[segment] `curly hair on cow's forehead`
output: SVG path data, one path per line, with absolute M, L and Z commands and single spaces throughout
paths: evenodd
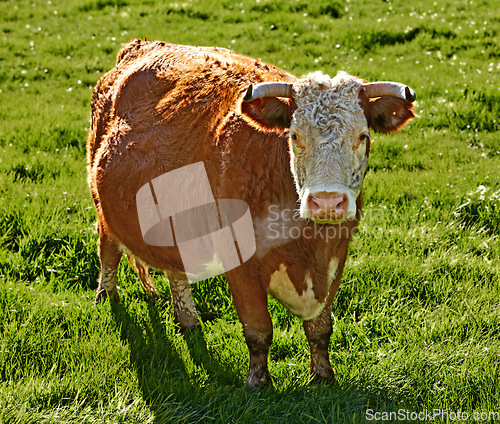
M 296 82 L 294 84 L 294 89 L 296 96 L 300 97 L 304 95 L 304 92 L 311 92 L 314 88 L 318 89 L 311 94 L 320 94 L 326 90 L 334 97 L 357 96 L 360 88 L 363 84 L 362 80 L 343 71 L 339 71 L 336 76 L 332 78 L 328 75 L 324 74 L 320 71 L 316 71 L 308 74 L 302 77 Z
M 301 78 L 294 84 L 295 99 L 297 106 L 293 118 L 295 125 L 307 132 L 311 131 L 323 135 L 338 131 L 340 127 L 349 126 L 351 120 L 348 115 L 363 114 L 358 95 L 363 82 L 358 78 L 341 71 L 333 78 L 318 71 Z

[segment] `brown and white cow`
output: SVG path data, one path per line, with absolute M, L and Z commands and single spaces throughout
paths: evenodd
M 166 271 L 171 288 L 175 318 L 183 328 L 198 326 L 199 322 L 178 248 L 174 246 L 154 246 L 145 242 L 140 227 L 136 197 L 140 188 L 157 177 L 190 164 L 203 162 L 215 199 L 242 199 L 249 207 L 255 233 L 256 251 L 248 261 L 226 273 L 234 303 L 242 323 L 251 358 L 246 386 L 252 388 L 270 382 L 267 360 L 273 330 L 266 299 L 270 293 L 302 320 L 311 351 L 310 373 L 316 380 L 327 381 L 334 377 L 327 350 L 332 330 L 332 302 L 339 285 L 350 239 L 360 217 L 362 183 L 366 172 L 370 146 L 370 130 L 386 133 L 396 131 L 414 116 L 412 106 L 415 96 L 412 90 L 398 83 L 367 83 L 342 71 L 333 78 L 316 71 L 299 79 L 276 67 L 225 49 L 174 45 L 161 42 L 131 40 L 119 53 L 116 67 L 102 77 L 93 92 L 91 129 L 88 139 L 88 179 L 98 216 L 99 246 L 101 270 L 96 301 L 108 294 L 118 300 L 116 273 L 123 251 L 128 254 L 147 292 L 156 292 L 147 266 Z

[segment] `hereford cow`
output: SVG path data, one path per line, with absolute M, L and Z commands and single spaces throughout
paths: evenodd
M 302 320 L 311 351 L 310 374 L 316 380 L 327 381 L 334 377 L 327 350 L 332 330 L 332 302 L 339 285 L 350 239 L 360 217 L 362 185 L 370 151 L 370 130 L 385 133 L 395 132 L 412 118 L 413 91 L 402 84 L 385 82 L 369 83 L 343 72 L 332 78 L 317 71 L 298 78 L 276 67 L 225 49 L 174 45 L 133 39 L 119 51 L 116 67 L 99 79 L 93 95 L 91 128 L 88 140 L 88 178 L 98 217 L 100 275 L 96 301 L 108 296 L 118 301 L 116 273 L 123 252 L 127 253 L 148 294 L 156 293 L 147 266 L 165 271 L 171 287 L 175 319 L 183 329 L 199 325 L 179 247 L 146 242 L 138 213 L 144 205 L 138 194 L 143 186 L 153 207 L 160 201 L 148 192 L 156 178 L 192 164 L 202 164 L 215 199 L 236 199 L 244 202 L 250 213 L 255 246 L 249 259 L 226 274 L 250 354 L 247 387 L 254 388 L 270 382 L 267 360 L 273 330 L 266 299 L 270 293 Z M 196 193 L 196 183 L 187 188 L 181 177 L 178 181 L 180 192 L 171 198 L 174 209 L 182 193 Z M 170 193 L 178 189 L 170 184 Z

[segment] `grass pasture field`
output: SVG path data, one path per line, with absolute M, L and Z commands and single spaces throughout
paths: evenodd
M 412 421 L 411 412 L 444 410 L 434 421 L 465 422 L 464 415 L 450 415 L 461 411 L 486 422 L 494 421 L 500 405 L 500 10 L 493 0 L 396 1 L 368 0 L 271 0 L 159 2 L 152 0 L 0 0 L 0 423 L 335 423 L 384 422 L 381 413 L 407 411 L 400 422 Z M 417 118 L 399 134 L 375 136 L 364 186 L 365 212 L 360 228 L 353 240 L 341 286 L 334 302 L 334 329 L 329 352 L 338 381 L 332 386 L 307 386 L 309 351 L 300 321 L 271 299 L 270 305 L 275 330 L 269 365 L 275 388 L 256 392 L 243 390 L 249 354 L 223 277 L 193 285 L 194 297 L 204 321 L 202 331 L 182 336 L 173 324 L 168 284 L 160 273 L 154 276 L 162 296 L 156 303 L 148 299 L 124 259 L 119 270 L 121 304 L 92 305 L 98 272 L 96 219 L 86 181 L 85 140 L 89 124 L 92 87 L 114 65 L 120 45 L 135 36 L 177 43 L 226 47 L 271 62 L 299 76 L 318 69 L 333 76 L 340 68 L 370 81 L 393 80 L 408 84 L 417 92 Z

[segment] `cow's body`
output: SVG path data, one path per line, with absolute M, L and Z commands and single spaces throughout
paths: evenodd
M 137 270 L 147 290 L 154 290 L 147 272 L 146 264 L 166 271 L 171 285 L 176 318 L 184 328 L 198 324 L 178 247 L 148 245 L 142 235 L 137 211 L 136 196 L 140 188 L 156 177 L 190 164 L 203 162 L 215 199 L 239 199 L 248 203 L 255 231 L 256 250 L 251 259 L 226 274 L 250 352 L 250 369 L 246 385 L 254 387 L 269 380 L 267 356 L 272 337 L 272 324 L 267 308 L 267 294 L 271 293 L 293 313 L 302 318 L 311 349 L 311 372 L 320 379 L 331 379 L 332 371 L 328 358 L 328 344 L 331 333 L 331 304 L 340 282 L 348 245 L 360 214 L 361 198 L 359 192 L 355 201 L 356 216 L 338 224 L 319 224 L 311 220 L 294 218 L 300 201 L 288 142 L 287 125 L 274 124 L 284 118 L 280 115 L 271 122 L 257 114 L 252 104 L 241 101 L 245 90 L 250 84 L 273 81 L 296 83 L 296 78 L 280 69 L 224 49 L 181 46 L 135 40 L 126 45 L 119 54 L 117 66 L 100 80 L 94 93 L 91 131 L 88 142 L 89 182 L 99 218 L 101 273 L 99 294 L 107 292 L 116 298 L 116 268 L 124 249 L 136 259 Z M 289 119 L 295 106 L 293 101 L 280 98 L 280 104 L 290 108 Z

